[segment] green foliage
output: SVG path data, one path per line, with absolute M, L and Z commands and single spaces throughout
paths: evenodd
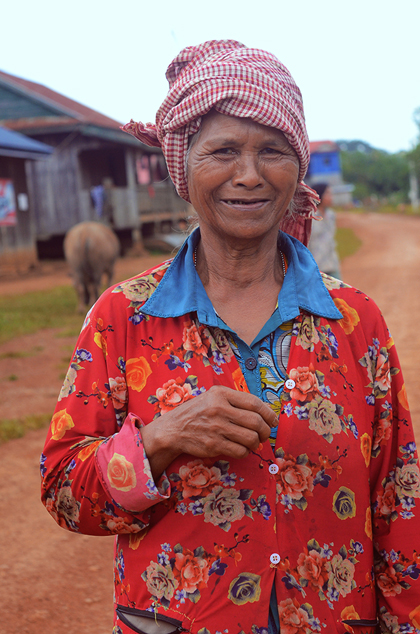
M 338 227 L 336 231 L 336 239 L 338 255 L 340 260 L 342 260 L 347 257 L 357 252 L 362 244 L 362 242 L 354 232 L 351 228 L 346 228 Z
M 418 179 L 420 176 L 420 142 L 416 147 L 407 154 L 408 158 L 414 165 L 415 172 Z
M 10 440 L 23 437 L 27 431 L 34 430 L 47 427 L 52 417 L 52 414 L 45 414 L 43 415 L 33 415 L 21 418 L 0 420 L 0 444 L 4 443 Z
M 42 351 L 44 347 L 40 346 L 34 346 L 31 350 L 19 351 L 11 351 L 0 354 L 0 360 L 5 359 L 11 359 L 24 358 L 29 356 L 33 356 Z
M 379 150 L 375 150 L 371 152 L 349 151 L 340 151 L 343 177 L 344 181 L 356 185 L 352 196 L 357 199 L 362 199 L 374 195 L 380 198 L 400 194 L 400 199 L 395 202 L 402 202 L 408 197 L 409 179 L 409 170 L 407 154 L 403 152 L 392 154 Z
M 22 295 L 0 297 L 0 344 L 14 338 L 33 333 L 40 329 L 51 328 L 62 328 L 76 336 L 80 331 L 84 317 L 76 313 L 76 299 L 73 289 L 68 286 L 61 286 L 47 291 L 29 293 Z

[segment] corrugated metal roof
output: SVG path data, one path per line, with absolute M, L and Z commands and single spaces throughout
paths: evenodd
M 58 110 L 68 117 L 69 116 L 82 123 L 89 123 L 104 127 L 115 129 L 120 127 L 121 123 L 71 99 L 43 85 L 0 71 L 0 82 L 3 82 L 10 87 L 30 97 Z M 53 125 L 57 125 L 56 120 Z
M 41 142 L 37 141 L 17 132 L 0 127 L 0 154 L 3 155 L 21 158 L 41 158 L 50 154 L 53 152 L 53 148 Z
M 90 125 L 85 125 L 80 127 L 80 131 L 83 135 L 96 137 L 106 140 L 133 146 L 149 154 L 162 154 L 161 149 L 156 147 L 147 146 L 131 135 L 124 132 L 119 129 L 115 130 L 105 129 L 106 128 Z
M 35 117 L 12 119 L 1 118 L 1 109 L 0 112 L 0 126 L 2 125 L 8 129 L 18 131 L 16 132 L 22 131 L 23 135 L 27 129 L 28 134 L 37 134 L 39 131 L 46 132 L 56 131 L 54 130 L 59 127 L 59 132 L 73 130 L 80 126 L 79 122 L 72 118 L 64 116 L 45 117 Z

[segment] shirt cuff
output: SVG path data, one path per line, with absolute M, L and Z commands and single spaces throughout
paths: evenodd
M 138 417 L 130 413 L 125 420 L 120 431 L 105 440 L 99 447 L 96 454 L 96 462 L 101 480 L 105 489 L 116 504 L 125 510 L 135 513 L 143 512 L 148 508 L 170 497 L 170 484 L 165 472 L 161 476 L 157 484 L 153 478 L 150 465 L 145 452 L 140 431 L 144 424 Z

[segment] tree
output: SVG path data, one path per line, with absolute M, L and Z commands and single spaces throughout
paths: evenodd
M 371 152 L 353 151 L 341 151 L 342 172 L 344 180 L 355 185 L 354 197 L 361 199 L 374 195 L 381 198 L 399 194 L 400 198 L 407 199 L 409 184 L 409 168 L 406 153 L 402 152 L 393 154 L 373 148 Z

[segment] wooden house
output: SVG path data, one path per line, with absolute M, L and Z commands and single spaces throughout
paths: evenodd
M 28 183 L 32 195 L 35 227 L 39 257 L 62 257 L 62 241 L 67 230 L 79 221 L 108 218 L 120 239 L 123 251 L 135 241 L 177 224 L 191 215 L 191 207 L 178 196 L 168 176 L 161 149 L 145 146 L 119 128 L 120 123 L 44 86 L 0 71 L 0 125 L 25 134 L 55 148 L 49 161 L 32 163 L 28 172 Z
M 12 269 L 24 272 L 33 266 L 37 260 L 36 247 L 36 236 L 32 200 L 29 195 L 27 179 L 28 162 L 41 161 L 52 154 L 53 148 L 40 142 L 13 131 L 0 127 L 0 274 Z

